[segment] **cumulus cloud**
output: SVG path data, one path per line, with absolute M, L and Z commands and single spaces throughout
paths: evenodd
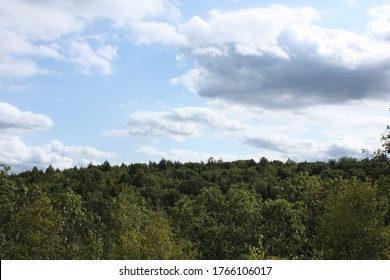
M 266 8 L 226 11 L 212 11 L 208 20 L 197 17 L 193 17 L 178 29 L 186 38 L 186 44 L 181 45 L 183 52 L 196 58 L 196 65 L 186 73 L 171 80 L 173 85 L 182 85 L 201 96 L 213 99 L 221 99 L 264 108 L 301 108 L 324 104 L 336 104 L 365 99 L 381 99 L 388 95 L 388 89 L 390 85 L 390 43 L 368 36 L 360 35 L 347 31 L 324 28 L 314 24 L 319 14 L 311 8 L 292 8 L 285 6 L 275 5 Z M 386 11 L 375 9 L 371 12 L 381 21 L 377 26 L 385 26 L 380 23 L 388 20 Z M 370 29 L 378 33 L 373 21 Z
M 0 135 L 0 157 L 2 162 L 12 166 L 21 167 L 28 170 L 34 166 L 44 168 L 51 164 L 53 167 L 62 169 L 66 168 L 70 168 L 74 166 L 84 166 L 90 163 L 95 163 L 116 158 L 118 156 L 113 152 L 103 152 L 89 146 L 67 146 L 58 140 L 54 140 L 45 145 L 37 146 L 30 146 L 24 143 L 20 137 L 12 136 L 5 137 Z
M 60 157 L 72 159 L 72 162 L 76 165 L 85 165 L 89 163 L 103 160 L 107 160 L 116 158 L 119 156 L 114 152 L 107 152 L 101 151 L 93 147 L 88 146 L 65 145 L 58 140 L 53 140 L 43 148 L 52 154 L 60 156 Z
M 51 128 L 53 124 L 52 120 L 47 116 L 42 114 L 38 114 L 27 111 L 22 111 L 10 104 L 2 102 L 0 102 L 0 131 L 3 131 L 3 134 L 12 132 L 19 133 L 29 132 L 32 131 L 47 130 Z
M 276 41 L 276 38 L 280 32 L 288 26 L 305 24 L 319 19 L 319 15 L 316 10 L 308 7 L 295 9 L 282 5 L 272 5 L 269 7 L 227 11 L 215 10 L 211 10 L 209 14 L 210 19 L 207 21 L 197 16 L 192 17 L 187 23 L 180 26 L 181 32 L 185 34 L 187 38 L 189 46 L 197 47 L 231 43 L 241 45 L 255 46 L 260 52 L 268 51 L 277 55 L 283 55 L 284 51 L 280 49 Z

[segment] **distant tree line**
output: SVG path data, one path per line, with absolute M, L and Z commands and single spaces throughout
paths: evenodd
M 266 158 L 228 162 L 210 158 L 207 162 L 195 163 L 181 163 L 163 159 L 159 162 L 113 166 L 107 161 L 100 165 L 91 164 L 87 167 L 58 170 L 50 166 L 44 171 L 37 168 L 18 174 L 9 174 L 9 166 L 0 165 L 0 259 L 390 259 L 390 188 L 389 135 L 383 135 L 383 149 L 362 160 L 348 157 L 322 162 L 270 161 Z

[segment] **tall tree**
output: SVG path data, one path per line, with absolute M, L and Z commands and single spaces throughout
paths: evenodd
M 254 193 L 242 189 L 232 188 L 224 195 L 220 187 L 202 188 L 200 195 L 195 197 L 183 196 L 173 209 L 173 218 L 176 222 L 180 234 L 194 243 L 202 259 L 240 259 L 247 258 L 248 248 L 257 244 L 260 235 L 259 226 L 262 220 L 260 214 L 261 204 Z
M 276 200 L 268 200 L 262 213 L 264 221 L 262 228 L 262 237 L 260 240 L 267 252 L 267 256 L 271 257 L 276 257 L 286 259 L 299 259 L 304 257 L 304 247 L 306 242 L 305 229 L 303 221 L 303 216 L 300 210 L 300 205 L 295 204 L 282 199 L 278 199 Z
M 323 257 L 327 259 L 381 259 L 386 258 L 389 242 L 386 232 L 387 230 L 384 223 L 386 212 L 386 201 L 379 194 L 378 189 L 376 184 L 369 182 L 362 182 L 355 178 L 350 180 L 340 179 L 334 182 L 334 188 L 337 190 L 329 196 L 325 205 L 325 213 L 322 218 L 319 229 L 318 242 L 319 247 L 323 252 Z

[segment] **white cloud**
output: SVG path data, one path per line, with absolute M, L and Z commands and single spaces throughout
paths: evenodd
M 107 75 L 112 73 L 111 61 L 116 57 L 117 47 L 106 45 L 102 46 L 97 49 L 92 49 L 90 45 L 83 41 L 70 41 L 70 48 L 71 60 L 80 66 L 81 70 L 84 74 L 90 74 L 93 69 L 98 69 L 102 74 Z
M 180 77 L 170 79 L 170 83 L 173 85 L 180 85 L 180 84 L 184 86 L 189 90 L 196 93 L 199 89 L 197 83 L 200 79 L 205 79 L 208 74 L 206 69 L 202 67 L 199 67 L 191 69 L 188 72 Z
M 227 117 L 210 108 L 204 107 L 179 107 L 177 108 L 173 108 L 169 111 L 156 112 L 154 111 L 141 111 L 131 114 L 128 121 L 126 129 L 118 130 L 111 130 L 103 133 L 103 135 L 110 136 L 122 136 L 125 134 L 134 136 L 157 137 L 166 136 L 182 142 L 186 137 L 193 136 L 199 136 L 205 131 L 212 130 L 214 131 L 219 130 L 236 131 L 246 129 L 245 125 L 238 121 Z
M 49 71 L 45 69 L 40 68 L 34 61 L 22 59 L 16 59 L 18 60 L 10 59 L 6 59 L 0 62 L 0 77 L 5 78 L 24 78 L 29 77 L 34 75 L 45 74 L 49 74 Z
M 170 44 L 183 44 L 185 40 L 184 36 L 179 33 L 174 26 L 168 23 L 146 22 L 137 22 L 132 25 L 132 29 L 137 35 L 137 39 L 138 43 L 150 44 L 151 43 L 156 42 Z
M 59 45 L 54 43 L 50 43 L 46 45 L 40 44 L 34 44 L 32 41 L 8 27 L 0 25 L 0 36 L 2 39 L 2 43 L 0 46 L 0 78 L 25 77 L 42 74 L 48 74 L 49 71 L 38 66 L 36 62 L 32 58 L 28 58 L 29 56 L 40 57 L 46 57 L 58 60 L 62 60 L 63 58 L 61 54 Z M 1 17 L 1 10 L 0 15 Z
M 42 114 L 38 114 L 27 111 L 22 111 L 10 104 L 2 102 L 0 102 L 0 131 L 3 134 L 12 132 L 18 134 L 31 131 L 47 130 L 51 128 L 53 124 L 52 120 L 47 116 Z
M 284 51 L 279 48 L 276 38 L 286 26 L 290 26 L 309 23 L 320 18 L 317 11 L 311 8 L 300 8 L 296 9 L 281 5 L 272 5 L 269 7 L 227 11 L 214 10 L 210 11 L 210 20 L 206 21 L 197 16 L 190 19 L 187 23 L 180 26 L 181 32 L 186 35 L 188 43 L 188 47 L 193 50 L 200 46 L 206 46 L 224 44 L 256 45 L 256 47 L 263 51 L 269 51 L 278 55 L 283 55 Z
M 70 168 L 74 166 L 85 166 L 90 163 L 95 163 L 116 158 L 118 156 L 113 152 L 104 152 L 100 151 L 95 148 L 87 146 L 66 146 L 58 140 L 53 140 L 48 144 L 40 146 L 27 146 L 19 137 L 11 136 L 6 137 L 2 136 L 0 138 L 0 156 L 2 163 L 17 167 L 22 166 L 26 169 L 32 168 L 34 166 L 44 168 L 51 164 L 53 167 L 62 169 L 66 168 Z
M 89 146 L 78 146 L 72 145 L 68 146 L 64 144 L 58 140 L 53 140 L 48 144 L 43 147 L 52 154 L 57 155 L 61 157 L 68 158 L 72 159 L 72 162 L 76 165 L 85 165 L 91 162 L 114 159 L 119 156 L 114 152 L 106 152 L 100 151 L 93 147 Z
M 135 152 L 140 154 L 147 155 L 147 156 L 159 159 L 164 158 L 169 158 L 168 153 L 158 150 L 156 147 L 143 145 L 143 146 L 138 147 L 135 151 Z
M 182 107 L 178 108 L 171 109 L 172 114 L 168 117 L 174 121 L 193 122 L 200 124 L 206 125 L 212 129 L 240 130 L 242 130 L 245 126 L 238 121 L 230 119 L 210 108 L 204 107 Z
M 2 18 L 1 28 L 7 28 L 18 34 L 25 39 L 49 41 L 58 38 L 62 35 L 80 31 L 84 28 L 84 24 L 80 17 L 74 13 L 78 10 L 70 10 L 64 9 L 56 5 L 61 3 L 65 3 L 68 1 L 34 1 L 12 0 L 3 0 L 0 9 L 0 14 Z
M 63 2 L 56 8 L 60 8 L 64 7 L 68 12 L 73 13 L 80 17 L 88 19 L 103 18 L 109 19 L 116 22 L 118 24 L 125 24 L 130 21 L 140 20 L 146 17 L 152 16 L 155 17 L 173 13 L 172 6 L 164 1 L 160 0 L 132 1 L 122 0 L 108 0 L 86 1 L 82 2 L 75 0 L 69 1 L 56 1 L 59 2 Z M 45 5 L 53 1 L 44 1 Z
M 382 6 L 377 6 L 371 9 L 370 9 L 369 13 L 372 19 L 368 22 L 367 27 L 368 31 L 374 36 L 380 38 L 378 39 L 383 39 L 390 40 L 390 5 L 380 5 Z
M 153 16 L 155 17 L 170 14 L 174 11 L 173 7 L 164 1 L 160 0 L 130 1 L 124 0 L 105 0 L 87 1 L 67 0 L 49 1 L 41 0 L 37 1 L 17 0 L 3 0 L 0 9 L 0 13 L 2 16 L 2 25 L 14 30 L 19 34 L 32 39 L 37 39 L 49 41 L 73 32 L 77 33 L 86 29 L 89 22 L 98 19 L 107 19 L 114 22 L 120 26 L 132 21 L 139 21 L 146 17 Z

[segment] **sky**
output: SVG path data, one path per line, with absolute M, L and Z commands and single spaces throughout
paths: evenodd
M 102 163 L 106 160 L 113 164 L 159 161 L 163 158 L 175 161 L 206 161 L 211 157 L 225 161 L 267 158 L 271 160 L 326 161 L 346 156 L 362 158 L 362 148 L 372 152 L 381 147 L 380 138 L 389 123 L 390 91 L 390 1 L 360 0 L 299 1 L 207 0 L 144 0 L 140 1 L 112 0 L 34 0 L 0 0 L 0 137 L 0 163 L 8 164 L 16 171 L 51 165 L 61 169 Z

